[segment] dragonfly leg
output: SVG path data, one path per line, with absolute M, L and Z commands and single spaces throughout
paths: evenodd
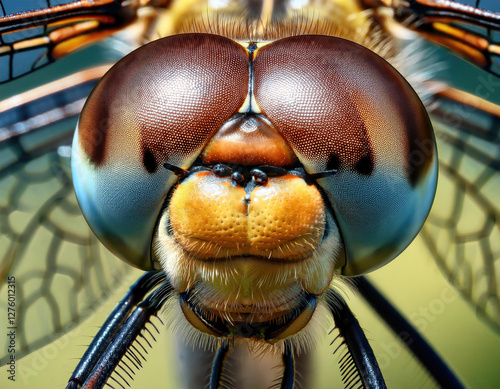
M 281 389 L 293 389 L 295 380 L 295 361 L 293 351 L 291 347 L 289 347 L 285 343 L 285 349 L 282 357 L 284 366 L 283 377 L 281 384 Z
M 216 354 L 213 362 L 211 374 L 210 379 L 210 389 L 215 389 L 219 388 L 221 381 L 222 377 L 223 365 L 226 359 L 228 349 L 229 349 L 228 343 L 225 341 L 223 341 Z
M 344 300 L 337 292 L 329 288 L 325 294 L 325 299 L 329 309 L 333 316 L 336 327 L 339 331 L 341 336 L 344 340 L 343 342 L 347 347 L 349 355 L 349 363 L 345 363 L 341 366 L 342 374 L 345 386 L 349 386 L 358 380 L 361 381 L 363 387 L 373 389 L 386 388 L 385 382 L 373 352 L 361 327 Z
M 107 379 L 130 346 L 148 321 L 161 307 L 170 294 L 172 289 L 164 272 L 149 272 L 144 275 L 132 286 L 127 294 L 108 318 L 97 334 L 76 368 L 68 383 L 66 389 L 73 389 L 80 388 L 84 382 L 88 383 L 92 376 L 92 383 L 88 388 L 101 388 Z M 164 284 L 156 290 L 131 314 L 135 306 L 153 289 L 161 283 Z
M 463 388 L 464 386 L 459 380 L 449 367 L 424 338 L 418 332 L 367 279 L 363 277 L 358 277 L 356 284 L 357 288 L 362 295 L 391 329 L 401 340 L 434 378 L 441 387 L 452 388 Z

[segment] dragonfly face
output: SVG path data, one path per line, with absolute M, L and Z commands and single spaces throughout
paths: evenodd
M 181 297 L 182 312 L 196 329 L 213 336 L 239 335 L 237 322 L 263 323 L 252 336 L 273 342 L 293 335 L 307 325 L 315 309 L 316 299 L 328 287 L 334 274 L 357 275 L 375 268 L 394 258 L 413 239 L 426 217 L 434 192 L 437 161 L 428 117 L 415 93 L 391 66 L 369 51 L 334 37 L 299 36 L 280 39 L 225 37 L 199 34 L 175 36 L 150 43 L 117 64 L 98 85 L 83 111 L 73 146 L 73 172 L 79 203 L 92 229 L 111 250 L 139 268 L 164 267 Z M 350 63 L 327 56 L 325 52 L 354 57 Z M 148 69 L 139 63 L 146 58 L 150 59 Z M 269 220 L 289 227 L 269 226 Z M 318 63 L 323 64 L 322 72 L 314 73 Z M 423 153 L 426 158 L 417 161 L 414 157 Z
M 73 178 L 81 207 L 92 228 L 109 247 L 134 265 L 146 268 L 145 257 L 161 263 L 178 292 L 197 296 L 198 311 L 206 310 L 231 322 L 267 322 L 289 316 L 292 310 L 303 311 L 304 295 L 320 297 L 332 281 L 334 272 L 357 275 L 382 265 L 398 254 L 420 230 L 434 196 L 437 162 L 431 125 L 422 104 L 409 85 L 390 65 L 367 49 L 339 38 L 313 35 L 286 38 L 269 43 L 247 42 L 240 44 L 224 37 L 205 34 L 186 34 L 154 41 L 121 60 L 101 81 L 84 106 L 73 145 Z M 430 145 L 426 158 L 415 163 L 413 157 L 420 145 Z M 186 170 L 178 183 L 165 162 Z M 137 99 L 125 105 L 122 96 L 130 95 L 131 90 Z M 276 329 L 263 336 L 277 341 Z M 219 306 L 228 307 L 217 313 Z

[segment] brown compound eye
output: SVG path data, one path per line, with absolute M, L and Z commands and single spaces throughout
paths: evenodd
M 108 72 L 91 95 L 86 104 L 79 122 L 79 141 L 84 151 L 96 166 L 108 163 L 119 157 L 115 152 L 120 151 L 124 159 L 131 158 L 123 149 L 140 156 L 145 170 L 152 174 L 167 159 L 179 164 L 185 159 L 193 160 L 193 156 L 220 127 L 242 104 L 246 96 L 248 84 L 248 59 L 244 48 L 227 38 L 205 34 L 187 34 L 175 36 L 150 43 L 126 57 Z
M 248 89 L 248 55 L 242 46 L 224 37 L 206 34 L 184 34 L 157 40 L 138 49 L 116 64 L 103 78 L 90 96 L 81 114 L 73 147 L 73 167 L 75 187 L 82 210 L 93 230 L 110 249 L 138 267 L 147 268 L 152 265 L 147 263 L 155 222 L 167 193 L 175 178 L 172 173 L 162 168 L 165 161 L 180 167 L 190 167 L 212 135 L 243 105 Z
M 261 111 L 286 140 L 309 173 L 335 169 L 338 173 L 318 181 L 327 194 L 337 218 L 346 249 L 347 262 L 343 269 L 345 275 L 356 275 L 383 265 L 402 251 L 419 231 L 429 211 L 435 191 L 437 162 L 433 132 L 428 116 L 419 98 L 407 82 L 388 62 L 362 46 L 340 38 L 310 35 L 286 38 L 271 43 L 258 50 L 253 64 L 255 99 Z

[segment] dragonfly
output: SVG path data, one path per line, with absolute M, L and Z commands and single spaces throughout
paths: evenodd
M 18 377 L 22 387 L 54 387 L 54 373 L 48 373 L 48 381 L 44 385 L 42 376 L 48 366 L 54 366 L 59 376 L 63 362 L 69 377 L 73 366 L 68 367 L 65 351 L 72 352 L 72 358 L 79 358 L 78 346 L 65 344 L 82 327 L 72 328 L 90 315 L 108 294 L 115 302 L 138 274 L 108 252 L 91 233 L 81 215 L 72 189 L 68 146 L 82 102 L 104 68 L 93 69 L 91 73 L 78 73 L 83 58 L 91 56 L 95 62 L 115 61 L 135 45 L 129 42 L 154 30 L 153 35 L 169 35 L 190 28 L 189 24 L 176 26 L 173 21 L 183 21 L 194 13 L 201 16 L 197 28 L 220 34 L 217 21 L 243 9 L 243 5 L 236 2 L 211 17 L 207 6 L 195 7 L 165 5 L 165 12 L 148 6 L 138 20 L 118 33 L 118 10 L 105 6 L 93 15 L 93 23 L 84 22 L 86 13 L 65 12 L 60 2 L 44 2 L 38 7 L 54 17 L 50 24 L 41 14 L 23 15 L 16 34 L 3 34 L 0 61 L 1 93 L 24 97 L 24 101 L 37 101 L 37 96 L 56 95 L 54 106 L 47 98 L 25 109 L 26 119 L 7 118 L 5 107 L 0 115 L 10 121 L 2 142 L 2 273 L 16 278 L 18 356 L 31 352 L 25 359 L 19 360 Z M 406 43 L 415 40 L 414 30 L 423 37 L 445 45 L 483 70 L 475 70 L 434 49 L 406 61 L 420 61 L 430 75 L 424 75 L 427 88 L 420 92 L 434 121 L 440 159 L 440 181 L 434 207 L 420 235 L 404 254 L 369 277 L 445 356 L 460 378 L 471 387 L 495 387 L 500 380 L 494 361 L 498 359 L 498 238 L 498 133 L 499 126 L 497 108 L 488 101 L 498 101 L 498 48 L 498 18 L 493 5 L 483 2 L 471 4 L 482 11 L 447 3 L 446 14 L 441 13 L 439 4 L 429 5 L 419 2 L 408 8 L 391 8 L 391 2 L 362 2 L 361 25 L 384 21 L 383 28 Z M 370 339 L 388 384 L 396 386 L 430 386 L 432 382 L 401 344 L 380 324 L 380 320 L 345 286 L 340 286 Z M 318 344 L 318 356 L 310 373 L 318 380 L 314 387 L 324 387 L 342 377 L 331 378 L 333 367 L 341 356 Z M 106 52 L 105 59 L 97 59 L 96 48 L 58 60 L 78 45 L 83 32 L 89 40 L 116 33 L 102 50 Z M 165 352 L 149 358 L 141 375 L 157 377 L 176 362 L 166 362 Z M 301 25 L 302 21 L 319 19 L 318 15 L 330 11 L 326 3 L 310 10 L 304 4 L 294 21 L 306 32 L 309 27 Z M 447 85 L 457 80 L 446 79 L 446 84 L 431 84 L 440 76 L 472 79 L 468 87 L 474 94 L 464 93 Z M 286 10 L 286 2 L 265 2 L 269 7 L 249 7 L 275 16 Z M 3 22 L 9 24 L 9 15 L 27 10 L 13 8 L 17 2 L 3 1 Z M 162 379 L 172 387 L 180 387 L 171 368 Z M 35 90 L 41 76 L 58 78 L 57 82 Z M 65 91 L 81 96 L 74 105 L 62 103 Z M 16 88 L 29 88 L 32 97 L 20 94 Z M 59 79 L 66 66 L 72 79 Z M 445 276 L 439 275 L 431 259 L 435 260 Z M 160 25 L 173 29 L 166 32 L 156 32 Z M 472 361 L 470 356 L 480 352 L 483 356 Z M 454 284 L 458 293 L 446 284 L 445 279 Z M 76 75 L 84 75 L 82 83 L 77 81 Z M 144 385 L 159 386 L 156 380 Z M 176 349 L 170 343 L 165 349 Z M 9 104 L 17 106 L 13 97 Z

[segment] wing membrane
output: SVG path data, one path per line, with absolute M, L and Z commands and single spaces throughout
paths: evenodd
M 428 39 L 444 46 L 479 67 L 500 76 L 500 3 L 489 0 L 416 0 L 403 2 L 394 0 L 361 0 L 367 7 L 379 9 L 391 8 L 394 20 L 415 31 Z
M 500 330 L 500 176 L 500 115 L 486 106 L 484 110 L 447 98 L 440 98 L 441 103 L 434 110 L 435 128 L 438 145 L 439 165 L 440 169 L 438 187 L 435 202 L 421 235 L 447 278 L 476 308 L 496 329 Z
M 8 0 L 0 0 L 0 83 L 9 81 L 31 72 L 85 45 L 108 36 L 137 19 L 138 2 L 123 0 L 107 0 L 85 1 L 61 0 L 30 0 L 26 1 Z M 157 0 L 154 6 L 162 6 L 165 1 Z M 143 5 L 150 5 L 146 0 Z
M 17 328 L 17 339 L 16 358 L 20 357 L 56 339 L 92 312 L 95 308 L 118 284 L 129 267 L 109 253 L 97 240 L 87 225 L 80 211 L 73 191 L 70 167 L 69 148 L 76 119 L 70 116 L 55 125 L 6 137 L 0 144 L 0 228 L 2 232 L 0 240 L 1 279 L 0 292 L 7 294 L 6 278 L 14 275 L 16 282 L 16 295 L 15 320 Z M 2 340 L 2 350 L 7 351 L 5 336 Z M 2 365 L 7 361 L 8 356 L 2 355 L 0 361 Z M 1 308 L 6 316 L 8 307 L 4 303 Z

